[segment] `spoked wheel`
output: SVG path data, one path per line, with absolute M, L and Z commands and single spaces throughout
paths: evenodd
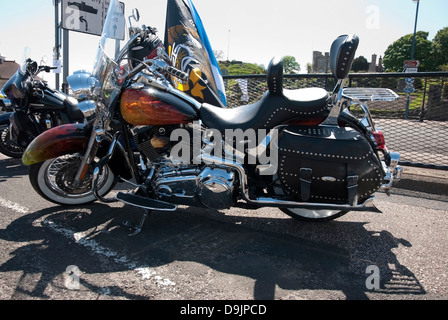
M 77 155 L 66 155 L 39 163 L 30 166 L 29 177 L 31 183 L 36 192 L 44 198 L 55 203 L 65 205 L 79 205 L 89 203 L 96 200 L 92 190 L 92 183 L 94 164 L 90 165 L 81 184 L 75 185 L 73 182 L 79 168 L 82 159 Z M 104 196 L 114 187 L 115 176 L 107 165 L 103 169 L 103 173 L 99 176 L 98 185 L 99 195 Z
M 350 211 L 344 210 L 337 210 L 319 209 L 313 210 L 315 209 L 291 208 L 282 208 L 281 210 L 285 213 L 293 218 L 301 221 L 314 222 L 320 222 L 332 220 L 340 217 Z M 271 188 L 272 192 L 273 192 L 277 195 L 283 195 L 285 194 L 278 180 Z
M 7 127 L 2 127 L 0 130 L 0 153 L 1 153 L 9 157 L 16 158 L 21 158 L 25 149 L 22 147 L 17 145 L 11 138 L 10 130 L 9 126 L 5 126 Z
M 323 209 L 317 210 L 294 208 L 295 209 L 286 208 L 281 210 L 288 215 L 298 220 L 305 221 L 315 221 L 317 222 L 322 221 L 326 221 L 335 219 L 347 213 L 349 211 L 331 210 L 325 210 Z

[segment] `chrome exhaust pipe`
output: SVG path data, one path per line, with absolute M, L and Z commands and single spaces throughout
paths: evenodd
M 380 188 L 381 191 L 386 191 L 387 194 L 393 183 L 393 182 L 401 180 L 402 175 L 403 171 L 402 166 L 398 165 L 400 157 L 400 154 L 396 152 L 392 152 L 391 154 L 390 152 L 390 158 L 391 158 L 389 167 L 388 167 L 384 165 L 385 170 L 386 174 L 384 178 L 385 183 L 382 184 Z

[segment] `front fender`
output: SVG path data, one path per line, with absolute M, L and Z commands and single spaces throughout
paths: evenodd
M 23 164 L 28 166 L 33 164 L 38 163 L 67 154 L 70 154 L 85 151 L 88 145 L 92 129 L 92 126 L 84 124 L 66 124 L 49 129 L 38 136 L 29 144 L 22 157 Z

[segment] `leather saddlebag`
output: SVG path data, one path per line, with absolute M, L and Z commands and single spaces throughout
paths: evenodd
M 278 175 L 283 189 L 286 194 L 304 202 L 340 204 L 347 204 L 353 206 L 368 198 L 380 188 L 384 175 L 382 166 L 370 144 L 360 133 L 353 129 L 333 126 L 288 126 L 280 133 L 278 141 L 279 153 Z

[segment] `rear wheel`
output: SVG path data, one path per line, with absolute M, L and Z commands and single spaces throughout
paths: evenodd
M 335 219 L 345 214 L 350 211 L 330 210 L 323 210 L 325 209 L 316 210 L 296 208 L 286 208 L 281 210 L 288 215 L 298 220 L 305 221 L 315 221 L 317 222 L 322 221 L 326 221 Z
M 340 217 L 350 211 L 344 210 L 337 210 L 319 209 L 313 210 L 315 209 L 293 208 L 280 208 L 283 212 L 293 218 L 301 221 L 314 222 L 320 222 L 332 220 Z M 272 192 L 277 195 L 286 195 L 282 188 L 280 183 L 275 177 L 275 182 L 272 187 Z
M 54 203 L 65 205 L 79 205 L 89 203 L 96 200 L 92 190 L 92 183 L 94 164 L 89 166 L 82 182 L 78 185 L 74 185 L 73 181 L 81 162 L 81 158 L 77 155 L 66 155 L 39 163 L 30 166 L 29 177 L 31 183 L 36 192 L 44 198 Z M 115 176 L 107 165 L 103 169 L 103 173 L 99 176 L 98 185 L 99 195 L 104 197 L 114 186 Z

